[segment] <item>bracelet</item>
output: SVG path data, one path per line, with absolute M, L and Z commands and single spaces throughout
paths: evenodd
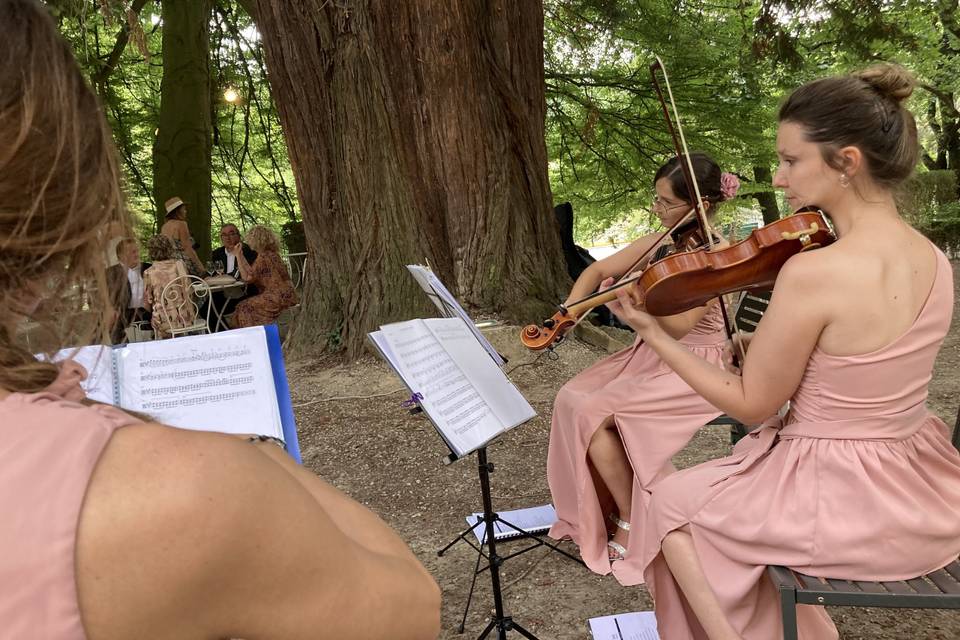
M 274 444 L 278 446 L 282 449 L 286 451 L 286 445 L 284 441 L 278 438 L 272 436 L 264 435 L 255 435 L 247 438 L 247 441 L 252 443 L 261 442 L 268 442 Z

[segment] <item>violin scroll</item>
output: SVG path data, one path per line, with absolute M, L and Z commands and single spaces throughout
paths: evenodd
M 522 329 L 520 338 L 525 347 L 534 351 L 539 351 L 552 346 L 562 340 L 566 333 L 576 324 L 577 318 L 566 309 L 562 308 L 549 319 L 544 320 L 543 327 L 532 324 L 526 326 Z

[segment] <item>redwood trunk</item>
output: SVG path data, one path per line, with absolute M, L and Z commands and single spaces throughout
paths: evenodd
M 272 88 L 284 128 L 297 183 L 310 257 L 302 313 L 291 340 L 294 349 L 343 345 L 351 358 L 363 349 L 366 333 L 383 323 L 431 313 L 425 298 L 403 265 L 427 262 L 468 309 L 500 313 L 509 319 L 527 322 L 547 317 L 568 286 L 549 191 L 544 137 L 543 12 L 540 0 L 407 0 L 400 2 L 259 0 L 257 11 Z

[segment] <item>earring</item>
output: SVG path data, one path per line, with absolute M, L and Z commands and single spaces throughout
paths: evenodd
M 846 173 L 841 173 L 839 180 L 840 185 L 844 188 L 848 188 L 850 184 L 850 180 Z

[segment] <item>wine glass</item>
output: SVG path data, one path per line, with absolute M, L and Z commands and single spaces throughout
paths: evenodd
M 223 261 L 217 260 L 213 262 L 213 272 L 218 276 L 222 276 L 225 271 L 225 266 Z
M 206 272 L 207 270 L 208 275 L 215 275 L 216 273 L 215 261 L 207 261 L 205 264 Z

